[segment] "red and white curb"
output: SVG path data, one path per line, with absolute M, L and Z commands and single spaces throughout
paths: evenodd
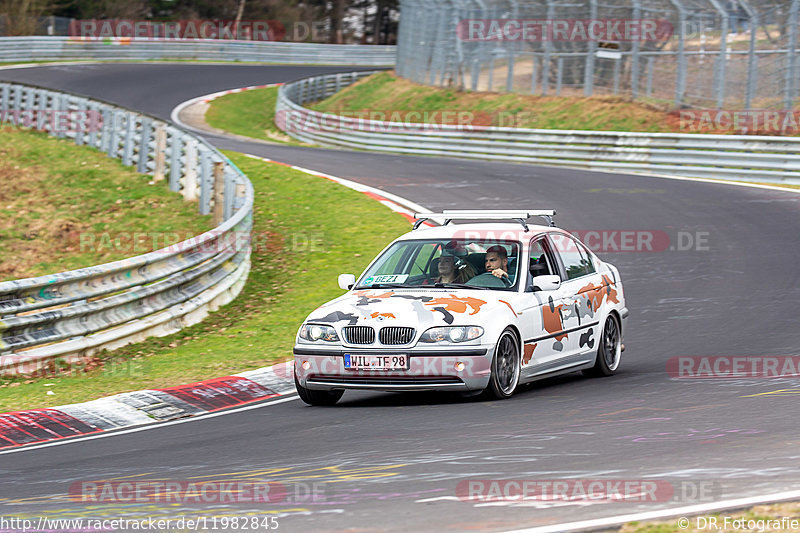
M 92 401 L 49 408 L 13 412 L 0 414 L 0 454 L 19 448 L 55 440 L 98 434 L 104 432 L 198 416 L 295 393 L 292 361 L 224 377 L 161 389 L 154 389 L 123 393 Z

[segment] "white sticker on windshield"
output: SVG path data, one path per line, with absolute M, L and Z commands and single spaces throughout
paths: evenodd
M 365 278 L 363 285 L 367 285 L 389 283 L 404 283 L 409 276 L 408 274 L 398 274 L 396 275 L 386 275 L 372 276 Z

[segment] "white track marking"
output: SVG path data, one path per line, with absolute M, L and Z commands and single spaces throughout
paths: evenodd
M 708 512 L 747 507 L 759 504 L 800 499 L 800 491 L 789 491 L 778 493 L 728 500 L 711 503 L 664 509 L 655 511 L 612 516 L 604 518 L 556 524 L 552 525 L 505 531 L 504 533 L 555 533 L 615 526 L 629 522 L 660 519 L 674 517 L 687 517 Z

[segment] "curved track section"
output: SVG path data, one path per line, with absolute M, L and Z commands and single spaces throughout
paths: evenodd
M 678 356 L 787 356 L 800 354 L 798 325 L 800 194 L 728 185 L 516 165 L 335 151 L 251 143 L 208 137 L 215 145 L 310 168 L 374 186 L 416 201 L 431 209 L 530 206 L 557 209 L 559 225 L 572 230 L 601 232 L 600 247 L 619 245 L 623 229 L 653 235 L 654 251 L 598 252 L 621 268 L 631 312 L 621 373 L 610 379 L 588 379 L 574 375 L 538 383 L 505 402 L 478 402 L 431 394 L 403 395 L 348 392 L 337 408 L 307 408 L 297 400 L 143 432 L 0 455 L 0 501 L 5 515 L 123 517 L 277 516 L 283 531 L 360 529 L 394 531 L 505 530 L 649 511 L 800 488 L 797 446 L 800 428 L 795 421 L 798 379 L 675 379 L 666 371 Z M 333 69 L 308 67 L 181 65 L 72 65 L 0 71 L 0 78 L 61 88 L 102 98 L 168 118 L 171 109 L 184 100 L 219 90 L 288 80 Z M 89 504 L 71 501 L 69 494 L 81 481 L 108 480 L 212 480 L 283 483 L 287 493 L 272 503 L 213 502 Z M 462 489 L 470 480 L 587 481 L 600 479 L 667 483 L 650 498 L 566 498 L 499 502 L 461 501 Z

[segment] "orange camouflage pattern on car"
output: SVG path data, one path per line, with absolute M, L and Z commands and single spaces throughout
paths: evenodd
M 486 301 L 470 297 L 458 297 L 455 295 L 451 294 L 450 297 L 440 298 L 435 298 L 425 302 L 425 305 L 432 306 L 443 306 L 448 311 L 455 313 L 466 313 L 468 307 L 473 310 L 468 315 L 474 315 L 478 313 L 481 307 L 487 303 Z
M 602 304 L 605 297 L 610 302 L 615 303 L 619 303 L 617 296 L 617 292 L 613 285 L 614 285 L 607 275 L 602 275 L 602 284 L 598 285 L 591 283 L 585 286 L 580 289 L 578 295 L 587 300 L 587 303 L 591 303 L 590 308 L 596 311 Z
M 524 353 L 522 363 L 527 365 L 531 361 L 534 351 L 538 344 L 536 343 L 525 343 L 524 346 Z

